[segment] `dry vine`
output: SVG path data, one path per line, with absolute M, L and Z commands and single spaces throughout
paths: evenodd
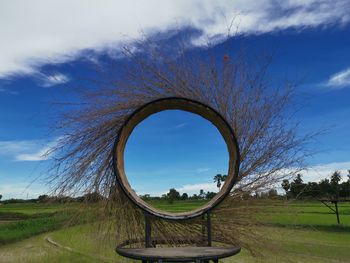
M 290 123 L 290 116 L 295 112 L 291 104 L 294 93 L 294 84 L 285 83 L 277 88 L 271 88 L 267 76 L 270 58 L 251 64 L 245 51 L 233 52 L 216 56 L 209 51 L 205 51 L 206 57 L 193 55 L 180 46 L 179 51 L 175 56 L 155 50 L 151 44 L 143 42 L 143 52 L 133 52 L 129 49 L 124 50 L 125 58 L 129 61 L 121 66 L 117 64 L 100 70 L 100 77 L 93 80 L 93 88 L 85 90 L 82 94 L 83 104 L 73 110 L 69 110 L 62 118 L 59 127 L 64 135 L 55 149 L 55 164 L 51 171 L 50 181 L 55 187 L 56 193 L 65 194 L 99 192 L 106 198 L 104 208 L 101 214 L 101 220 L 108 218 L 110 228 L 117 234 L 116 243 L 121 243 L 130 239 L 143 239 L 143 215 L 121 192 L 111 170 L 111 151 L 119 129 L 129 114 L 142 105 L 156 99 L 167 97 L 182 97 L 196 100 L 211 106 L 224 116 L 235 132 L 238 139 L 241 154 L 240 181 L 235 187 L 231 197 L 214 211 L 214 239 L 230 244 L 239 244 L 246 248 L 268 246 L 268 242 L 261 242 L 262 236 L 256 230 L 255 209 L 239 205 L 243 195 L 251 194 L 265 189 L 280 179 L 299 170 L 304 166 L 303 161 L 306 154 L 305 145 L 314 135 L 297 136 L 297 124 Z M 158 220 L 154 219 L 153 226 L 156 236 L 167 244 L 178 245 L 184 242 L 191 243 L 201 237 L 201 220 L 177 223 Z

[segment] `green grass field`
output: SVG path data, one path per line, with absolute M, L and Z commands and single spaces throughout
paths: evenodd
M 204 200 L 193 200 L 179 201 L 175 201 L 172 203 L 167 202 L 169 201 L 163 200 L 157 200 L 153 201 L 149 201 L 146 203 L 148 203 L 157 209 L 175 213 L 177 212 L 181 212 L 190 211 L 200 207 L 206 203 L 208 201 Z
M 77 225 L 67 227 L 63 222 L 69 212 L 60 213 L 63 211 L 74 211 L 74 205 L 68 206 L 68 210 L 66 205 L 22 204 L 0 205 L 0 262 L 36 262 L 40 263 L 47 262 L 121 262 L 121 258 L 116 255 L 113 242 L 104 238 L 98 225 L 85 224 L 83 220 Z M 283 253 L 273 253 L 266 251 L 260 251 L 259 257 L 254 257 L 244 250 L 238 256 L 221 261 L 224 262 L 335 262 L 350 262 L 350 204 L 340 204 L 341 225 L 336 225 L 336 218 L 327 207 L 317 202 L 295 202 L 285 205 L 283 201 L 260 201 L 247 204 L 247 208 L 259 208 L 261 212 L 255 215 L 266 225 L 256 227 L 255 231 L 267 237 L 270 244 L 283 248 Z M 202 204 L 194 201 L 179 202 L 172 204 L 164 202 L 154 202 L 154 206 L 160 209 L 179 212 L 188 210 Z

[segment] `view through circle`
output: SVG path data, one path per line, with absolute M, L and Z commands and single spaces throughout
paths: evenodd
M 150 206 L 162 211 L 175 213 L 191 211 L 200 208 L 209 202 L 220 190 L 224 185 L 228 172 L 229 156 L 226 142 L 217 128 L 208 120 L 197 114 L 182 110 L 164 110 L 159 112 L 152 114 L 142 121 L 134 128 L 127 141 L 124 152 L 124 167 L 128 182 L 132 190 L 144 201 Z

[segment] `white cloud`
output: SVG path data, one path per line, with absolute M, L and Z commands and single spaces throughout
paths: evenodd
M 337 88 L 343 88 L 347 86 L 350 86 L 350 68 L 348 68 L 344 70 L 336 73 L 330 76 L 328 80 L 325 85 L 328 87 Z
M 0 193 L 3 197 L 2 196 L 2 200 L 14 198 L 21 199 L 28 199 L 37 198 L 38 196 L 49 192 L 49 190 L 46 186 L 37 183 L 33 184 L 27 183 L 14 182 L 10 183 L 5 183 L 0 184 Z
M 182 186 L 182 187 L 175 189 L 178 191 L 182 194 L 182 193 L 186 193 L 190 195 L 196 194 L 200 194 L 199 193 L 202 188 L 206 193 L 208 191 L 213 192 L 217 192 L 218 190 L 218 189 L 215 183 L 199 183 L 197 184 L 188 184 Z
M 39 85 L 43 87 L 51 87 L 57 85 L 65 84 L 66 83 L 70 80 L 68 76 L 61 73 L 56 73 L 49 75 L 44 74 L 40 73 L 42 74 L 38 74 Z
M 236 17 L 234 27 L 238 26 L 240 33 L 247 34 L 261 33 L 293 27 L 304 28 L 337 23 L 344 24 L 349 22 L 349 0 L 292 0 L 286 1 L 264 0 L 238 0 L 234 1 L 226 0 L 219 1 L 205 0 L 179 0 L 173 1 L 151 0 L 146 1 L 136 0 L 123 1 L 107 0 L 102 3 L 95 0 L 53 0 L 49 2 L 45 0 L 36 0 L 28 1 L 13 0 L 0 2 L 0 33 L 1 37 L 0 66 L 0 78 L 9 77 L 14 74 L 22 74 L 35 73 L 38 67 L 47 63 L 60 63 L 74 59 L 82 50 L 91 49 L 97 51 L 114 49 L 124 43 L 139 39 L 145 34 L 157 31 L 165 31 L 169 28 L 191 26 L 203 31 L 203 35 L 192 42 L 196 44 L 204 43 L 207 37 L 220 40 L 226 33 L 231 19 Z
M 33 153 L 19 154 L 14 158 L 18 161 L 40 161 L 49 159 L 49 155 L 50 147 L 45 147 L 41 149 L 40 150 Z
M 338 162 L 322 164 L 317 165 L 309 167 L 306 171 L 302 173 L 303 175 L 303 179 L 305 182 L 309 182 L 313 181 L 318 182 L 323 179 L 328 178 L 335 172 L 333 171 L 338 171 L 342 174 L 343 178 L 341 179 L 346 180 L 346 175 L 349 173 L 346 171 L 350 170 L 350 161 L 346 162 Z
M 46 160 L 50 158 L 50 149 L 57 144 L 58 138 L 50 142 L 45 142 L 38 140 L 26 140 L 18 141 L 20 140 L 8 141 L 0 141 L 0 156 L 6 157 L 11 159 L 15 161 L 39 161 Z

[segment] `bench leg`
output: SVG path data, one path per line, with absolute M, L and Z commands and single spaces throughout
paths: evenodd
M 213 261 L 214 263 L 218 263 L 220 261 L 218 259 L 214 259 Z

